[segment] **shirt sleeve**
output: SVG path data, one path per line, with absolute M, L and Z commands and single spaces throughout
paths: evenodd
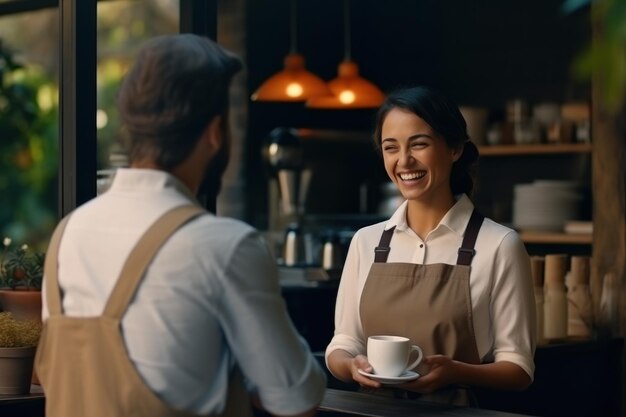
M 364 337 L 359 313 L 360 297 L 362 287 L 359 276 L 360 259 L 359 246 L 359 239 L 360 233 L 357 231 L 352 240 L 346 258 L 339 286 L 335 311 L 335 328 L 334 335 L 326 350 L 325 355 L 327 361 L 330 353 L 335 350 L 340 349 L 344 350 L 355 356 L 366 352 L 366 348 L 363 341 Z
M 536 316 L 533 284 L 530 267 L 530 260 L 523 243 L 516 233 L 510 232 L 503 239 L 497 251 L 494 267 L 494 278 L 491 303 L 491 316 L 493 321 L 494 347 L 494 361 L 507 361 L 517 364 L 533 379 L 534 375 L 534 355 L 536 344 Z
M 220 302 L 220 319 L 227 342 L 250 386 L 254 387 L 265 409 L 270 413 L 287 415 L 301 413 L 314 407 L 322 401 L 326 382 L 325 374 L 310 351 L 308 345 L 298 334 L 289 317 L 279 288 L 277 267 L 263 238 L 256 232 L 250 232 L 238 242 L 226 267 L 223 279 L 224 290 Z

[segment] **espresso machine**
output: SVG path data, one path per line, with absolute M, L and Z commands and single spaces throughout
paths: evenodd
M 272 175 L 272 179 L 278 187 L 279 201 L 274 228 L 284 231 L 282 254 L 278 261 L 284 266 L 293 267 L 311 264 L 312 242 L 307 241 L 309 237 L 303 231 L 303 217 L 305 210 L 306 199 L 311 177 L 311 170 L 305 169 L 302 145 L 297 130 L 284 127 L 277 127 L 269 133 L 264 151 L 264 155 Z
M 307 196 L 312 177 L 312 170 L 306 166 L 300 131 L 292 128 L 278 127 L 270 132 L 263 150 L 265 160 L 271 172 L 270 185 L 270 229 L 277 233 L 276 243 L 278 247 L 276 252 L 281 285 L 315 286 L 328 281 L 338 281 L 343 260 L 343 255 L 335 234 L 327 231 L 320 233 L 318 224 L 305 217 Z
M 305 169 L 303 152 L 300 138 L 296 129 L 279 127 L 271 131 L 268 136 L 267 144 L 265 148 L 265 157 L 273 176 L 278 182 L 280 197 L 280 210 L 279 215 L 284 219 L 298 223 L 304 213 L 307 193 L 311 175 L 310 170 Z

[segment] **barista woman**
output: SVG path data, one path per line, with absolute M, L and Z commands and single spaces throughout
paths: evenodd
M 372 371 L 366 356 L 367 338 L 373 335 L 396 335 L 408 337 L 423 349 L 425 358 L 419 368 L 420 378 L 400 385 L 402 395 L 412 398 L 428 393 L 424 399 L 462 404 L 468 404 L 467 385 L 523 391 L 533 380 L 536 326 L 532 283 L 528 254 L 516 232 L 480 215 L 470 199 L 473 183 L 470 171 L 478 157 L 477 149 L 468 136 L 465 122 L 458 108 L 445 97 L 429 88 L 415 87 L 392 93 L 378 111 L 374 139 L 382 154 L 386 171 L 406 200 L 388 220 L 359 230 L 352 240 L 343 272 L 336 305 L 334 336 L 326 351 L 327 366 L 333 375 L 344 381 L 354 381 L 368 389 L 382 388 L 380 383 L 359 373 Z

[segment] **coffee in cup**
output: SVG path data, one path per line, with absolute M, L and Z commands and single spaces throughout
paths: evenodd
M 389 377 L 395 377 L 399 376 L 406 371 L 414 368 L 420 364 L 423 358 L 423 353 L 420 347 L 410 343 L 410 339 L 399 336 L 393 336 L 381 335 L 379 336 L 369 336 L 367 344 L 367 358 L 373 369 L 373 374 Z M 417 352 L 417 358 L 410 364 L 408 364 L 411 352 Z

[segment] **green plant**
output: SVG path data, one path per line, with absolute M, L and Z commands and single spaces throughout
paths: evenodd
M 40 290 L 43 277 L 43 267 L 45 255 L 42 253 L 32 251 L 25 245 L 11 249 L 11 239 L 5 238 L 3 242 L 4 247 L 0 261 L 0 288 L 7 288 L 16 289 L 20 288 Z
M 41 331 L 41 323 L 34 320 L 16 320 L 10 312 L 0 312 L 0 348 L 30 347 L 37 345 Z
M 0 205 L 0 236 L 9 235 L 20 241 L 28 241 L 35 247 L 44 247 L 57 220 L 56 212 L 58 164 L 58 89 L 41 67 L 32 64 L 23 65 L 15 58 L 16 54 L 0 38 L 0 139 L 0 194 L 5 196 L 5 204 Z
M 597 81 L 608 111 L 616 113 L 622 109 L 626 98 L 626 1 L 620 0 L 566 0 L 563 5 L 564 12 L 571 13 L 586 7 L 591 7 L 591 20 L 595 31 L 594 39 L 578 56 L 573 64 L 575 73 L 582 78 L 589 78 L 594 74 L 598 76 Z

